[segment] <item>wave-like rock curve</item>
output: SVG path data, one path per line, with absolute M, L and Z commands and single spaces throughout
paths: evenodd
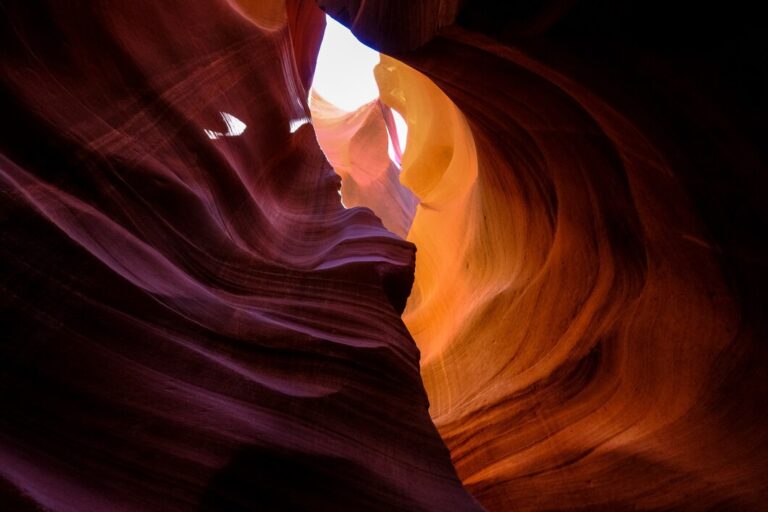
M 511 8 L 469 5 L 459 15 L 459 25 L 446 29 L 422 48 L 383 58 L 377 72 L 383 102 L 401 112 L 408 122 L 409 137 L 400 181 L 420 199 L 407 239 L 417 246 L 415 283 L 403 318 L 422 352 L 422 373 L 431 403 L 431 414 L 447 444 L 463 483 L 490 510 L 760 510 L 767 497 L 768 432 L 763 401 L 767 391 L 765 338 L 765 240 L 760 206 L 749 186 L 749 168 L 765 169 L 763 157 L 749 141 L 747 120 L 714 103 L 705 86 L 692 81 L 709 69 L 720 73 L 715 55 L 702 65 L 669 40 L 670 52 L 627 45 L 626 37 L 601 27 L 600 11 L 578 11 L 550 38 L 520 39 L 521 35 L 546 33 L 576 2 L 543 2 L 547 6 L 524 23 Z M 355 12 L 352 28 L 365 41 L 387 40 L 387 47 L 410 51 L 414 43 L 379 18 L 399 16 L 400 3 L 382 1 L 333 3 L 332 12 Z M 650 32 L 666 27 L 638 13 Z M 584 36 L 580 23 L 595 30 Z M 651 44 L 638 35 L 636 45 Z
M 294 38 L 290 31 L 323 17 L 298 18 L 300 3 L 292 2 L 290 22 L 284 2 L 93 2 L 83 3 L 3 4 L 1 211 L 2 337 L 0 348 L 0 508 L 7 510 L 419 510 L 480 509 L 457 480 L 445 447 L 430 420 L 418 368 L 419 353 L 399 317 L 412 279 L 414 247 L 383 228 L 368 209 L 343 209 L 338 196 L 339 180 L 317 145 L 312 126 L 295 122 L 307 118 L 306 88 L 319 38 L 307 33 Z

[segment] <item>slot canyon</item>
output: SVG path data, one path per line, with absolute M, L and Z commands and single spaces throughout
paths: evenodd
M 768 41 L 758 4 L 621 0 L 71 0 L 2 0 L 0 205 L 0 511 L 100 512 L 105 511 L 716 511 L 768 511 L 768 252 Z M 334 54 L 333 36 L 351 53 Z

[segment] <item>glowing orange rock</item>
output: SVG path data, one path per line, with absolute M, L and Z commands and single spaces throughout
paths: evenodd
M 764 292 L 744 280 L 742 273 L 764 283 L 754 264 L 756 234 L 749 234 L 727 213 L 703 212 L 691 197 L 717 208 L 718 186 L 703 184 L 708 178 L 723 184 L 726 203 L 733 206 L 740 152 L 704 151 L 710 134 L 696 126 L 702 115 L 726 137 L 738 138 L 718 116 L 658 110 L 653 94 L 627 99 L 618 91 L 630 86 L 607 70 L 601 79 L 583 80 L 592 70 L 578 68 L 585 56 L 559 62 L 544 50 L 541 58 L 454 27 L 417 52 L 398 54 L 401 62 L 384 56 L 377 72 L 382 101 L 404 115 L 410 129 L 400 182 L 420 199 L 407 239 L 417 245 L 416 278 L 403 318 L 422 351 L 422 375 L 431 401 L 431 415 L 449 447 L 463 483 L 490 510 L 760 510 L 766 499 L 766 413 L 760 398 L 766 393 L 764 333 Z M 386 2 L 339 2 L 355 10 L 354 26 L 370 41 L 399 34 L 386 23 L 375 26 Z M 725 230 L 737 233 L 738 251 L 716 244 L 709 230 Z M 667 84 L 650 83 L 676 98 L 677 74 Z M 718 172 L 698 153 L 717 154 Z M 409 39 L 389 40 L 390 45 L 409 48 Z M 700 168 L 712 173 L 700 178 Z
M 477 157 L 473 138 L 466 120 L 450 99 L 429 79 L 417 71 L 390 57 L 382 56 L 382 61 L 375 71 L 382 101 L 402 114 L 408 125 L 408 139 L 402 162 L 401 183 L 415 194 L 420 201 L 407 238 L 418 248 L 414 286 L 403 318 L 422 351 L 422 366 L 428 365 L 454 337 L 456 332 L 473 313 L 474 303 L 470 298 L 476 290 L 473 276 L 466 271 L 466 261 L 463 255 L 468 251 L 477 211 L 473 204 L 477 175 Z

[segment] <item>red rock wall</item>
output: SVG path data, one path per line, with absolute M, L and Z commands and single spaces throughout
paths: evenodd
M 400 180 L 420 201 L 415 212 L 406 211 L 384 155 L 383 127 L 373 108 L 343 121 L 354 154 L 348 174 L 377 171 L 357 188 L 356 204 L 390 210 L 383 220 L 415 245 L 393 234 L 366 208 L 343 209 L 338 198 L 339 179 L 320 151 L 312 125 L 290 127 L 310 114 L 305 99 L 324 19 L 306 0 L 180 2 L 96 2 L 3 2 L 0 167 L 0 510 L 480 510 L 532 510 L 763 510 L 768 497 L 766 302 L 765 113 L 764 37 L 757 12 L 743 7 L 661 2 L 317 1 L 377 48 L 396 53 L 377 72 L 384 102 L 401 110 L 411 126 Z
M 0 509 L 73 511 L 136 510 L 479 510 L 457 479 L 446 449 L 429 418 L 414 343 L 399 317 L 412 279 L 414 246 L 387 232 L 369 210 L 345 210 L 338 201 L 339 180 L 319 150 L 311 124 L 290 131 L 290 121 L 307 116 L 306 93 L 318 36 L 290 33 L 303 22 L 288 17 L 285 6 L 226 2 L 90 2 L 4 3 L 2 7 L 2 155 L 0 159 L 0 253 L 2 316 L 0 350 Z

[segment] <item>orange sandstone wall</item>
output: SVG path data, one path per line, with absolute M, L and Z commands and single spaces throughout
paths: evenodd
M 421 351 L 422 376 L 431 402 L 431 413 L 465 486 L 490 510 L 762 510 L 768 495 L 768 434 L 763 403 L 768 387 L 765 340 L 765 232 L 760 232 L 762 209 L 744 180 L 750 169 L 765 169 L 764 156 L 750 138 L 748 120 L 719 105 L 707 82 L 695 83 L 693 76 L 719 73 L 717 61 L 705 62 L 671 43 L 669 54 L 644 49 L 641 37 L 634 47 L 612 32 L 582 36 L 606 39 L 604 53 L 584 54 L 586 44 L 566 44 L 576 22 L 566 19 L 556 36 L 514 41 L 515 29 L 493 33 L 485 24 L 459 19 L 494 36 L 452 26 L 420 49 L 383 58 L 376 72 L 384 103 L 400 111 L 408 121 L 409 135 L 400 180 L 420 201 L 406 238 L 417 246 L 415 282 L 403 318 Z M 410 50 L 411 42 L 389 28 L 381 1 L 360 8 L 351 26 L 364 39 Z M 535 33 L 546 31 L 563 5 L 551 6 L 526 26 Z

